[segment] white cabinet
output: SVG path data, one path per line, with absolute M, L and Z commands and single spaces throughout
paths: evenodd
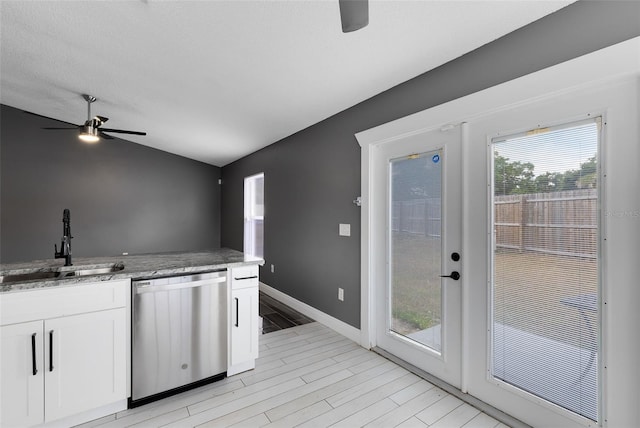
M 258 287 L 252 287 L 236 290 L 232 290 L 232 301 L 235 307 L 232 309 L 234 318 L 232 327 L 231 344 L 231 354 L 230 359 L 231 365 L 236 365 L 243 362 L 256 359 L 258 356 L 258 348 L 257 344 L 258 332 Z
M 126 408 L 127 334 L 127 309 L 129 280 L 86 284 L 53 290 L 47 289 L 0 294 L 0 308 L 3 312 L 2 323 L 13 322 L 0 327 L 2 346 L 0 364 L 2 390 L 0 413 L 0 426 L 31 426 L 77 415 L 119 402 Z M 83 312 L 83 303 L 77 299 L 78 295 L 92 297 L 87 300 L 91 312 Z M 51 291 L 56 291 L 54 300 L 67 301 L 56 308 L 51 300 Z
M 230 306 L 228 324 L 229 328 L 228 351 L 228 361 L 227 376 L 255 368 L 255 360 L 258 356 L 259 327 L 258 266 L 253 265 L 230 269 Z
M 0 359 L 0 400 L 1 404 L 0 415 L 0 426 L 12 427 L 17 426 L 31 426 L 44 422 L 44 382 L 43 325 L 42 321 L 35 321 L 0 327 L 0 342 L 2 355 Z
M 58 419 L 93 409 L 126 398 L 126 308 L 109 310 L 54 319 L 45 321 L 45 348 L 49 354 L 44 359 L 49 359 L 45 376 L 45 416 L 47 421 Z

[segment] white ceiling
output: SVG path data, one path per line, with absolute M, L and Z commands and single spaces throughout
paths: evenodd
M 0 51 L 0 103 L 75 124 L 86 120 L 86 104 L 79 94 L 88 93 L 98 98 L 91 112 L 111 118 L 106 127 L 146 131 L 146 137 L 124 136 L 131 141 L 221 167 L 478 47 L 561 8 L 573 1 L 450 1 L 370 1 L 370 24 L 359 32 L 341 33 L 338 0 L 282 1 L 4 1 L 0 1 L 1 28 Z

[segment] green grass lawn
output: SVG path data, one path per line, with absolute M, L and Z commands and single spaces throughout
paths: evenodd
M 495 321 L 535 334 L 581 347 L 588 346 L 593 339 L 588 333 L 585 322 L 578 310 L 561 303 L 562 299 L 578 294 L 597 292 L 597 260 L 536 253 L 498 252 L 495 258 L 494 299 L 494 313 Z M 391 293 L 392 331 L 406 335 L 440 324 L 442 316 L 441 303 L 441 281 L 439 277 L 441 271 L 440 240 L 406 233 L 394 233 L 392 239 L 392 288 Z M 585 312 L 589 318 L 593 331 L 597 331 L 597 314 Z
M 562 299 L 580 294 L 596 293 L 598 284 L 597 269 L 597 260 L 591 259 L 536 253 L 500 252 L 495 256 L 494 301 L 494 316 L 496 321 L 537 335 L 582 347 L 589 346 L 593 339 L 583 318 L 577 309 L 563 304 Z M 597 331 L 597 315 L 585 310 L 584 315 L 588 317 L 593 331 Z
M 409 334 L 441 323 L 441 303 L 440 268 L 441 264 L 440 251 L 440 239 L 404 233 L 394 233 L 392 240 L 392 254 L 393 262 L 391 303 L 393 319 L 392 329 L 401 334 Z

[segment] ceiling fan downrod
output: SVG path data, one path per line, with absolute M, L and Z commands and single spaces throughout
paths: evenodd
M 97 100 L 97 98 L 93 96 L 86 94 L 82 94 L 82 96 L 87 102 L 87 120 L 91 120 L 92 119 L 91 114 L 91 104 Z
M 368 0 L 339 0 L 339 6 L 343 33 L 347 33 L 355 31 L 367 26 L 369 22 L 369 7 Z
M 94 120 L 91 116 L 91 104 L 97 100 L 97 98 L 93 96 L 86 94 L 82 94 L 82 96 L 87 102 L 87 120 L 82 128 L 81 132 L 79 134 L 79 138 L 83 141 L 89 143 L 94 143 L 99 141 L 99 136 L 97 128 Z

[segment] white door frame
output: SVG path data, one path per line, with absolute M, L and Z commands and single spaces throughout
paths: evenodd
M 361 345 L 367 348 L 376 346 L 375 329 L 376 311 L 374 286 L 383 273 L 376 261 L 377 254 L 384 253 L 384 242 L 378 242 L 370 232 L 384 221 L 384 215 L 371 209 L 377 198 L 385 196 L 374 194 L 380 183 L 375 180 L 386 179 L 384 171 L 379 171 L 375 162 L 380 146 L 411 135 L 453 124 L 470 123 L 486 116 L 553 95 L 557 95 L 624 78 L 640 79 L 640 36 L 632 39 L 540 71 L 356 134 L 356 138 L 361 146 L 361 183 L 362 195 L 361 232 Z M 639 341 L 626 345 L 631 351 L 631 360 L 616 353 L 615 358 L 620 364 L 614 376 L 611 369 L 609 375 L 614 386 L 605 389 L 603 395 L 612 397 L 615 391 L 617 400 L 607 400 L 616 409 L 608 408 L 609 423 L 639 420 L 640 410 L 620 397 L 620 392 L 624 391 L 632 396 L 640 380 L 630 375 L 637 372 L 632 364 L 640 353 Z M 462 344 L 461 391 L 467 392 L 471 356 L 467 338 L 473 321 L 466 317 L 470 303 L 469 280 L 462 283 Z M 624 301 L 638 301 L 640 293 L 636 288 L 616 292 L 615 296 L 609 296 L 610 305 L 619 304 L 628 324 L 640 325 L 640 314 L 627 309 Z M 636 263 L 628 263 L 624 272 L 618 272 L 619 278 L 627 280 L 639 270 Z M 468 139 L 463 131 L 462 166 L 469 163 Z M 468 234 L 463 231 L 466 220 L 463 224 L 462 254 L 466 254 L 465 249 L 471 247 Z M 611 318 L 606 331 L 611 335 L 620 335 Z M 468 278 L 474 273 L 469 271 L 466 262 L 462 267 L 461 277 Z M 463 184 L 462 194 L 463 208 L 468 199 L 467 190 Z M 616 249 L 616 258 L 627 260 L 628 256 Z M 632 176 L 638 177 L 637 167 Z M 634 228 L 636 223 L 628 223 Z M 604 255 L 612 259 L 611 254 Z
M 377 229 L 370 230 L 369 236 L 384 243 L 385 251 L 374 255 L 376 264 L 383 274 L 374 278 L 378 281 L 373 287 L 378 294 L 374 299 L 377 305 L 378 321 L 376 336 L 377 346 L 456 386 L 460 386 L 460 359 L 461 307 L 460 302 L 462 278 L 455 280 L 448 278 L 441 279 L 442 295 L 442 314 L 441 323 L 442 340 L 440 353 L 426 346 L 420 345 L 405 337 L 389 331 L 389 278 L 389 251 L 390 199 L 389 162 L 394 159 L 425 152 L 441 151 L 442 179 L 442 218 L 441 222 L 442 234 L 442 260 L 438 274 L 448 274 L 453 271 L 459 271 L 463 261 L 451 261 L 450 256 L 451 252 L 461 252 L 461 242 L 462 210 L 460 192 L 462 184 L 460 163 L 462 127 L 447 126 L 415 134 L 389 144 L 379 145 L 375 155 L 376 166 L 384 176 L 373 185 L 382 185 L 373 192 L 379 197 L 370 206 L 371 211 L 378 213 L 382 221 Z

